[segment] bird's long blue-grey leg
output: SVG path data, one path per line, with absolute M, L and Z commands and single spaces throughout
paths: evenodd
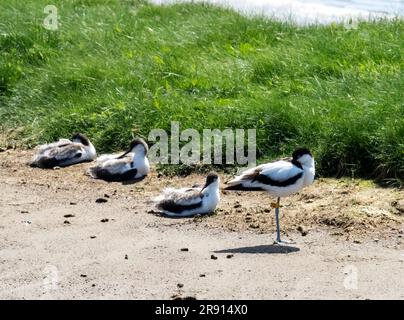
M 277 202 L 275 210 L 276 219 L 277 235 L 276 242 L 281 243 L 280 233 L 279 218 L 279 207 L 280 199 L 278 196 L 277 201 Z
M 282 241 L 280 236 L 280 232 L 279 215 L 280 199 L 278 196 L 276 204 L 272 204 L 275 209 L 276 218 L 277 236 L 275 243 L 280 245 L 287 244 L 292 244 L 295 242 L 291 241 Z

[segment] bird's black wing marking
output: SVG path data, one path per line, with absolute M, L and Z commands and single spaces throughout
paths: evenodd
M 250 187 L 252 186 L 246 187 L 241 184 L 246 181 L 254 181 L 259 174 L 260 176 L 261 168 L 259 167 L 257 167 L 254 171 L 248 174 L 245 174 L 238 184 L 232 185 L 225 187 L 225 190 L 229 190 L 248 191 L 262 191 L 264 190 L 260 187 Z
M 132 180 L 135 179 L 136 175 L 138 170 L 134 168 L 132 169 L 131 169 L 123 173 L 121 176 L 122 181 Z
M 292 162 L 291 163 L 299 168 L 303 170 L 303 168 L 301 164 L 301 163 L 294 159 L 290 161 Z
M 38 160 L 38 166 L 45 168 L 52 168 L 56 166 L 64 167 L 65 166 L 72 165 L 79 162 L 83 155 L 82 149 L 78 146 L 70 143 L 71 144 L 66 144 L 58 146 L 54 148 L 50 149 L 46 156 L 44 156 Z
M 227 190 L 242 191 L 263 191 L 265 190 L 260 187 L 245 187 L 241 184 L 237 184 L 237 185 L 228 186 L 223 189 Z
M 293 184 L 303 176 L 303 172 L 301 172 L 296 175 L 285 180 L 281 181 L 275 180 L 268 176 L 260 174 L 256 176 L 252 182 L 256 181 L 263 184 L 279 187 L 285 187 L 289 186 Z
M 73 143 L 69 142 L 65 142 L 67 143 L 62 143 L 62 144 L 55 146 L 58 148 L 62 148 L 67 146 Z
M 174 213 L 179 214 L 183 211 L 196 209 L 202 206 L 202 196 L 200 201 L 197 203 L 187 205 L 179 204 L 175 201 L 171 199 L 164 200 L 159 203 L 157 207 L 160 210 L 162 210 Z
M 259 168 L 250 174 L 245 176 L 243 180 L 240 180 L 240 183 L 235 185 L 225 187 L 225 190 L 253 191 L 259 191 L 266 190 L 261 187 L 257 186 L 258 187 L 243 186 L 243 182 L 249 181 L 253 182 L 255 181 L 267 185 L 278 187 L 285 187 L 289 186 L 293 184 L 303 176 L 303 171 L 294 176 L 282 181 L 275 180 L 268 176 L 260 173 L 261 171 Z
M 38 167 L 46 169 L 50 169 L 58 166 L 61 167 L 67 166 L 72 164 L 74 163 L 65 163 L 70 159 L 57 159 L 57 157 L 42 157 L 35 163 L 31 164 L 31 166 L 38 166 Z M 80 151 L 79 153 L 75 154 L 73 158 L 81 158 L 82 154 Z
M 37 161 L 31 164 L 31 166 L 35 167 L 36 166 L 42 168 L 49 169 L 59 166 L 59 160 L 53 157 L 42 157 Z
M 137 173 L 137 169 L 131 169 L 123 173 L 110 173 L 108 170 L 104 169 L 95 169 L 93 172 L 96 177 L 103 180 L 111 182 L 115 182 L 133 180 L 135 179 Z

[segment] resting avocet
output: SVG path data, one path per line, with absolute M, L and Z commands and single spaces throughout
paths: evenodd
M 83 134 L 77 133 L 70 139 L 61 139 L 56 142 L 40 146 L 30 165 L 35 167 L 46 168 L 63 167 L 83 162 L 93 161 L 96 157 L 96 151 L 93 145 L 87 137 Z
M 148 147 L 145 141 L 139 138 L 135 138 L 131 143 L 129 149 L 121 155 L 111 154 L 103 155 L 98 158 L 95 166 L 91 167 L 88 171 L 91 177 L 108 181 L 120 181 L 137 180 L 146 176 L 150 170 L 149 162 L 147 157 Z
M 220 179 L 216 173 L 212 172 L 207 175 L 205 184 L 202 188 L 198 187 L 176 189 L 172 188 L 168 188 L 163 191 L 163 194 L 155 199 L 157 209 L 165 214 L 169 216 L 184 217 L 200 214 L 206 214 L 214 211 L 220 200 L 220 193 L 219 189 Z
M 292 195 L 313 182 L 315 174 L 315 167 L 314 160 L 309 150 L 305 148 L 299 148 L 294 151 L 291 159 L 284 160 L 263 164 L 247 170 L 238 176 L 226 183 L 228 185 L 225 190 L 248 190 L 252 191 L 263 190 L 269 192 L 269 194 L 277 198 L 277 202 L 270 205 L 275 208 L 277 232 L 276 244 L 290 243 L 286 241 L 281 241 L 279 223 L 279 217 L 280 197 Z

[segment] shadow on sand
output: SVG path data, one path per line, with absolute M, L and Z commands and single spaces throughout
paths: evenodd
M 140 182 L 146 178 L 146 176 L 142 176 L 142 177 L 135 179 L 131 179 L 123 181 L 116 181 L 117 182 L 121 182 L 122 185 L 128 185 L 135 184 L 139 182 Z M 110 181 L 113 182 L 114 182 L 114 181 Z
M 258 254 L 286 254 L 300 251 L 300 249 L 296 247 L 272 244 L 273 245 L 263 245 L 248 247 L 242 247 L 238 248 L 226 249 L 215 251 L 213 252 L 218 253 L 237 253 Z

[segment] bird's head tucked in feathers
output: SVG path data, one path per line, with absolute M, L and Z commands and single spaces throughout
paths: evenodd
M 313 158 L 311 152 L 306 148 L 299 148 L 295 150 L 292 155 L 293 160 L 297 161 L 303 165 L 306 166 L 311 165 L 313 162 Z
M 86 146 L 88 146 L 90 145 L 90 141 L 89 140 L 84 134 L 80 133 L 75 133 L 72 137 L 71 139 L 73 142 L 80 143 Z
M 148 151 L 148 146 L 146 142 L 142 139 L 140 138 L 136 138 L 132 140 L 129 147 L 127 151 L 118 158 L 122 158 L 125 157 L 128 153 L 132 153 L 139 154 L 147 155 Z
M 202 189 L 202 191 L 207 188 L 211 185 L 213 185 L 219 183 L 219 179 L 220 181 L 218 174 L 214 172 L 210 172 L 207 177 L 206 180 L 205 184 Z

